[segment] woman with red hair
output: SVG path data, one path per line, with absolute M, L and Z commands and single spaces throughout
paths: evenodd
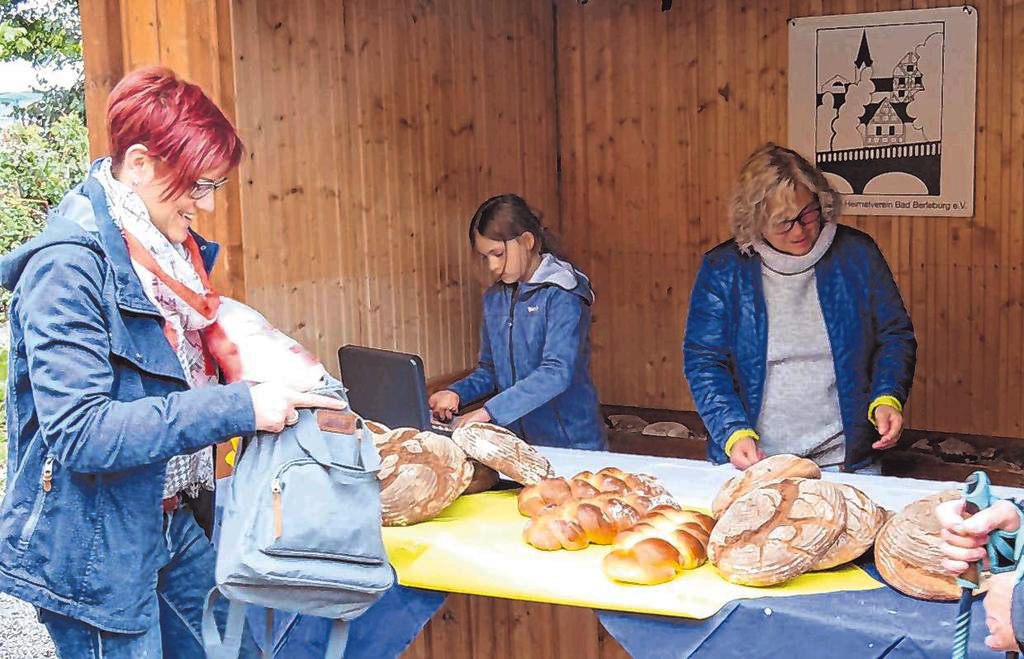
M 85 181 L 67 193 L 40 236 L 0 260 L 0 282 L 12 292 L 10 372 L 8 386 L 8 492 L 0 507 L 0 589 L 36 606 L 62 657 L 204 657 L 200 625 L 204 600 L 214 584 L 214 550 L 196 520 L 197 503 L 213 486 L 212 445 L 234 436 L 278 430 L 298 419 L 297 406 L 340 408 L 340 401 L 271 384 L 221 384 L 203 333 L 215 323 L 219 299 L 206 278 L 219 249 L 191 230 L 197 216 L 214 210 L 215 194 L 239 163 L 243 146 L 231 123 L 199 87 L 181 80 L 166 68 L 152 67 L 130 73 L 111 92 L 106 113 L 111 155 L 94 162 Z

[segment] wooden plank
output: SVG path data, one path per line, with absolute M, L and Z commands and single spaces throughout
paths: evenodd
M 89 0 L 80 3 L 85 81 L 86 116 L 89 130 L 90 157 L 95 158 L 106 155 L 109 150 L 106 131 L 106 107 L 108 94 L 124 74 L 124 63 L 122 41 L 122 18 L 119 0 Z

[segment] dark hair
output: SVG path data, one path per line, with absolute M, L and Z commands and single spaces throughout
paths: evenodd
M 475 245 L 475 238 L 478 234 L 490 239 L 505 242 L 516 238 L 525 232 L 532 233 L 540 253 L 559 254 L 554 239 L 542 223 L 540 215 L 532 210 L 523 198 L 514 194 L 505 194 L 490 197 L 477 209 L 470 222 L 468 235 L 471 247 Z

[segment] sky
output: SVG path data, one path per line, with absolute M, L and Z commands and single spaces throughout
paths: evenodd
M 36 83 L 36 74 L 29 62 L 25 61 L 15 61 L 11 62 L 0 62 L 0 93 L 29 91 Z M 57 71 L 49 73 L 53 81 L 65 85 L 71 84 L 74 80 L 74 73 L 69 71 Z

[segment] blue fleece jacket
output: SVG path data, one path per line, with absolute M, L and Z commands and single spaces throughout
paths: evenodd
M 599 417 L 597 393 L 589 372 L 590 360 L 589 333 L 593 295 L 589 280 L 571 265 L 546 253 L 530 281 L 516 285 L 496 284 L 485 293 L 480 356 L 477 368 L 468 376 L 450 387 L 464 405 L 493 395 L 485 406 L 493 421 L 512 430 L 527 442 L 538 445 L 606 450 L 604 427 Z

